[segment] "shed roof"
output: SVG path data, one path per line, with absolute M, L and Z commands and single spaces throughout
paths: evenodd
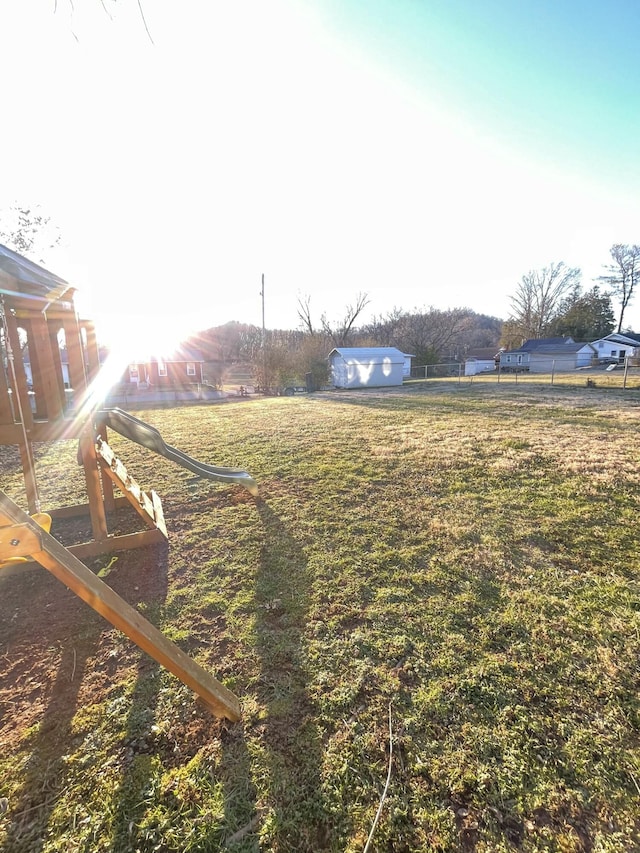
M 381 363 L 387 360 L 393 363 L 404 363 L 405 355 L 398 349 L 394 347 L 354 347 L 350 348 L 340 347 L 336 347 L 329 354 L 330 358 L 335 352 L 342 357 L 346 363 L 360 363 L 364 361 L 371 363 Z
M 68 282 L 25 257 L 5 246 L 0 243 L 0 269 L 12 277 L 17 282 L 17 294 L 37 297 L 46 299 L 50 302 L 60 300 L 65 294 L 67 300 L 71 301 L 73 290 Z M 12 293 L 11 292 L 3 288 L 4 293 Z

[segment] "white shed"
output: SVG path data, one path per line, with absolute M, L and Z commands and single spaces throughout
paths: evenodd
M 412 360 L 415 356 L 414 354 L 403 353 L 404 360 L 403 371 L 403 376 L 406 378 L 411 378 Z
M 391 386 L 402 385 L 405 360 L 405 355 L 395 347 L 358 347 L 348 348 L 340 347 L 332 350 L 329 355 L 331 383 L 338 388 L 353 388 Z

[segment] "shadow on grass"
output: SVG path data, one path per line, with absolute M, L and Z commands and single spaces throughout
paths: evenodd
M 152 729 L 157 707 L 161 682 L 161 666 L 144 652 L 140 652 L 137 668 L 136 679 L 131 695 L 123 744 L 125 752 L 122 778 L 118 792 L 114 796 L 116 805 L 111 850 L 115 853 L 125 853 L 140 845 L 140 839 L 136 839 L 136 828 L 146 811 L 146 793 L 153 775 L 151 764 L 152 755 L 156 753 Z M 146 607 L 145 617 L 156 626 L 160 617 L 157 611 L 166 600 L 168 568 L 168 549 L 165 544 L 155 548 L 123 554 L 119 572 L 111 586 L 131 604 L 144 603 Z M 127 592 L 134 586 L 135 596 Z
M 27 576 L 6 579 L 14 588 L 6 589 L 5 606 L 14 599 L 29 610 L 25 620 L 17 623 L 12 634 L 2 639 L 5 644 L 19 648 L 30 641 L 29 661 L 24 660 L 22 665 L 31 666 L 26 675 L 18 680 L 17 702 L 26 700 L 20 689 L 21 683 L 35 681 L 37 692 L 49 674 L 52 646 L 62 650 L 46 706 L 28 746 L 31 753 L 25 765 L 23 781 L 18 794 L 10 804 L 9 823 L 4 849 L 13 853 L 37 853 L 44 848 L 49 820 L 65 782 L 66 768 L 63 757 L 70 750 L 73 737 L 71 725 L 77 709 L 78 697 L 88 661 L 95 653 L 103 627 L 102 621 L 43 569 L 32 568 Z M 40 621 L 39 629 L 35 628 L 34 620 Z
M 313 578 L 301 547 L 278 515 L 262 500 L 257 505 L 264 529 L 264 540 L 255 591 L 256 619 L 256 648 L 260 658 L 261 675 L 258 687 L 258 700 L 265 709 L 264 722 L 257 727 L 256 734 L 260 741 L 268 775 L 268 820 L 269 850 L 318 851 L 327 849 L 331 831 L 324 808 L 321 786 L 322 749 L 320 736 L 314 721 L 314 713 L 306 688 L 306 673 L 301 650 Z

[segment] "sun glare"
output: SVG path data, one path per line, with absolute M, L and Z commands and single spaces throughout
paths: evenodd
M 96 320 L 96 324 L 99 343 L 108 350 L 109 356 L 124 364 L 146 361 L 152 358 L 168 357 L 197 330 L 195 318 L 175 317 L 151 314 L 143 315 L 128 314 L 124 317 L 120 315 L 106 315 Z
M 104 315 L 96 319 L 96 330 L 101 352 L 101 368 L 76 412 L 76 417 L 83 417 L 103 405 L 111 389 L 121 382 L 129 366 L 133 364 L 145 363 L 153 359 L 163 360 L 171 358 L 178 348 L 189 341 L 197 329 L 195 318 L 127 314 L 125 319 L 122 315 Z

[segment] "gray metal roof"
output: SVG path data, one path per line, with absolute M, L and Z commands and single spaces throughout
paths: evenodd
M 550 337 L 552 338 L 529 339 L 524 342 L 520 348 L 520 351 L 532 351 L 541 349 L 543 347 L 552 345 L 558 347 L 563 347 L 573 343 L 573 339 L 569 337 Z
M 572 342 L 559 345 L 547 344 L 540 346 L 531 351 L 531 356 L 534 356 L 538 354 L 551 355 L 551 354 L 558 355 L 572 353 L 576 353 L 586 347 L 591 348 L 595 353 L 595 349 L 590 343 L 582 342 Z
M 72 289 L 68 282 L 18 253 L 1 244 L 0 245 L 0 269 L 16 280 L 18 293 L 44 298 L 49 300 L 58 298 L 65 292 Z M 71 292 L 67 298 L 71 299 Z M 11 292 L 4 289 L 3 292 Z
M 329 354 L 329 358 L 335 353 L 339 354 L 347 363 L 361 363 L 365 361 L 369 363 L 381 363 L 387 359 L 394 363 L 404 363 L 405 355 L 401 351 L 394 347 L 335 347 Z

